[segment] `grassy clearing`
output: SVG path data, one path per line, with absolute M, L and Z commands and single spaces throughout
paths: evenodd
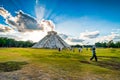
M 14 61 L 23 62 L 23 61 L 28 63 L 28 66 L 26 67 L 32 66 L 32 69 L 39 70 L 41 69 L 43 72 L 49 74 L 50 78 L 53 80 L 63 79 L 64 80 L 101 80 L 120 80 L 119 74 L 120 76 L 120 49 L 105 49 L 101 48 L 97 49 L 98 62 L 93 61 L 89 61 L 89 60 L 91 56 L 91 51 L 89 50 L 84 49 L 82 53 L 79 53 L 77 49 L 75 49 L 75 52 L 70 51 L 68 50 L 64 50 L 60 52 L 57 51 L 59 50 L 53 49 L 41 49 L 23 48 L 0 48 L 0 62 Z M 37 74 L 36 72 L 35 74 Z

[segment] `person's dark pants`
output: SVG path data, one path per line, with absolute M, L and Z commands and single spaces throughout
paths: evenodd
M 96 54 L 92 54 L 94 55 L 90 58 L 91 61 L 94 57 L 96 62 L 97 61 L 97 57 Z

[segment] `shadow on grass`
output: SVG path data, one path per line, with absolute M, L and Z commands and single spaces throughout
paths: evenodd
M 4 62 L 0 63 L 0 72 L 9 72 L 19 70 L 23 67 L 23 65 L 29 64 L 27 62 L 23 62 L 11 61 L 7 61 L 9 62 Z
M 80 61 L 81 63 L 90 64 L 92 64 L 88 61 Z
M 100 56 L 97 58 L 113 58 L 111 59 L 115 58 L 118 59 L 120 57 L 110 56 Z
M 114 70 L 120 70 L 120 63 L 116 62 L 108 61 L 99 61 L 99 63 L 98 61 L 96 65 L 102 67 Z
M 113 70 L 120 70 L 120 62 L 110 61 L 97 61 L 99 62 L 93 61 L 92 62 L 86 61 L 80 61 L 81 63 L 93 65 L 99 66 L 105 68 Z

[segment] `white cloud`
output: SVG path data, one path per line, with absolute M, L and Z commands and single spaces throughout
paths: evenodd
M 120 34 L 111 33 L 110 35 L 102 36 L 98 38 L 96 38 L 96 42 L 107 42 L 112 40 L 115 41 L 117 40 L 120 41 Z
M 71 45 L 75 45 L 78 44 L 83 45 L 83 42 L 84 40 L 77 37 L 76 37 L 69 35 L 67 35 L 62 33 L 58 35 L 69 44 Z
M 49 31 L 53 31 L 55 28 L 55 24 L 50 20 L 41 20 L 40 25 L 42 28 L 43 26 L 43 30 L 48 32 Z
M 6 21 L 6 25 L 7 24 L 13 28 L 14 29 L 16 29 L 21 32 L 29 31 L 34 30 L 41 30 L 44 28 L 40 27 L 40 25 L 35 18 L 25 13 L 20 10 L 21 11 L 17 12 L 17 16 L 14 17 L 11 15 L 10 14 L 8 11 L 3 8 L 0 8 L 0 15 L 3 16 Z
M 0 37 L 5 37 L 12 38 L 17 40 L 21 40 L 22 36 L 20 32 L 12 31 L 10 32 L 0 32 Z
M 22 37 L 21 40 L 25 41 L 30 40 L 34 42 L 37 42 L 43 38 L 47 33 L 40 30 L 34 30 L 36 31 L 22 33 Z
M 6 24 L 7 24 L 12 27 L 12 28 L 17 30 L 21 32 L 31 31 L 36 30 L 43 30 L 47 32 L 48 31 L 54 30 L 55 26 L 55 24 L 50 20 L 44 20 L 38 21 L 33 17 L 28 14 L 27 14 L 20 10 L 21 11 L 17 12 L 17 16 L 14 17 L 10 16 L 7 18 L 4 17 L 4 15 L 2 15 L 6 20 Z M 8 11 L 4 9 L 7 13 Z
M 41 30 L 44 28 L 40 27 L 40 25 L 36 20 L 36 19 L 27 14 L 23 13 L 25 12 L 19 11 L 17 14 L 17 16 L 11 19 L 12 18 L 7 19 L 7 21 L 8 25 L 15 26 L 18 30 L 18 31 L 22 32 L 34 30 Z
M 58 35 L 63 39 L 67 39 L 69 36 L 65 34 L 62 33 Z
M 9 32 L 13 30 L 12 28 L 7 25 L 0 24 L 0 32 Z
M 79 44 L 80 45 L 94 45 L 96 40 L 96 39 L 100 33 L 99 31 L 95 31 L 89 32 L 91 31 L 86 31 L 81 33 L 80 32 L 80 36 L 76 36 L 68 35 L 61 33 L 63 34 L 58 34 L 61 35 L 59 36 L 63 38 L 61 39 L 64 39 L 68 44 L 73 45 Z
M 5 18 L 11 17 L 11 14 L 6 10 L 2 7 L 0 7 L 0 15 L 4 17 Z
M 77 43 L 85 41 L 83 39 L 75 38 L 66 38 L 70 41 L 73 42 L 77 42 Z
M 30 40 L 34 42 L 37 42 L 43 38 L 47 33 L 40 30 L 34 30 L 36 31 L 28 32 L 20 32 L 16 31 L 6 32 L 0 32 L 0 37 L 4 37 L 13 38 L 13 39 L 25 41 Z
M 79 44 L 80 45 L 84 45 L 84 44 L 83 40 L 80 39 L 68 38 L 64 40 L 70 45 L 75 45 Z
M 95 38 L 99 36 L 100 32 L 99 31 L 95 31 L 91 32 L 88 31 L 80 33 L 80 38 L 87 39 L 85 38 L 90 39 Z

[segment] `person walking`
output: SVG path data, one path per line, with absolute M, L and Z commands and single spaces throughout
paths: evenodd
M 61 50 L 61 48 L 58 48 L 59 53 Z
M 91 50 L 92 50 L 92 57 L 90 59 L 91 61 L 94 57 L 96 62 L 97 61 L 96 50 L 95 46 L 93 46 Z
M 79 53 L 83 52 L 82 51 L 82 48 L 80 48 L 82 47 L 78 48 Z

